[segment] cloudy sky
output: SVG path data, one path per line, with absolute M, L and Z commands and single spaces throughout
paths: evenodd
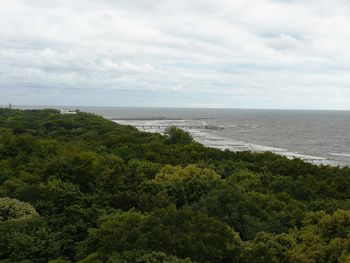
M 342 0 L 143 0 L 0 0 L 0 104 L 45 105 L 85 105 L 181 107 L 266 108 L 325 109 L 350 109 L 350 0 Z

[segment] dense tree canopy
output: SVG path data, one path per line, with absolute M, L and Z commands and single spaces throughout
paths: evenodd
M 27 203 L 22 202 L 18 200 L 9 198 L 7 197 L 3 197 L 5 198 L 0 198 L 0 222 L 5 222 L 13 220 L 17 220 L 38 216 L 38 215 L 34 207 Z
M 350 262 L 350 168 L 316 166 L 297 159 L 291 160 L 269 152 L 261 153 L 223 151 L 206 147 L 194 141 L 188 133 L 174 127 L 169 128 L 164 135 L 141 132 L 132 127 L 117 124 L 92 114 L 61 115 L 57 110 L 18 110 L 0 109 L 0 262 L 49 262 L 53 263 L 84 262 L 162 262 L 175 263 L 206 262 L 280 262 L 302 263 L 312 262 Z

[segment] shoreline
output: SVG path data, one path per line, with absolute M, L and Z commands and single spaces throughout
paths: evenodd
M 280 148 L 270 146 L 266 146 L 250 143 L 235 141 L 229 138 L 222 137 L 208 133 L 207 133 L 200 129 L 185 129 L 184 130 L 190 133 L 193 138 L 196 142 L 200 143 L 207 147 L 210 147 L 222 150 L 229 150 L 234 152 L 245 151 L 255 152 L 260 153 L 267 152 L 271 152 L 278 155 L 286 157 L 289 159 L 300 159 L 306 162 L 319 166 L 323 165 L 327 166 L 338 167 L 345 167 L 350 165 L 340 163 L 339 161 L 330 159 L 328 158 L 299 153 Z M 142 125 L 133 123 L 134 119 L 108 119 L 114 122 L 123 125 L 129 125 L 134 127 L 138 129 L 139 131 L 163 134 L 165 129 L 161 127 L 160 128 L 142 128 Z M 155 127 L 158 125 L 154 124 Z

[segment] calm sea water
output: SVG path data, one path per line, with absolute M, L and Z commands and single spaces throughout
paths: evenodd
M 171 108 L 141 108 L 107 107 L 79 107 L 83 111 L 92 112 L 113 120 L 119 123 L 137 126 L 142 130 L 164 133 L 164 128 L 157 126 L 176 125 L 213 125 L 223 128 L 216 130 L 196 128 L 187 129 L 196 140 L 208 146 L 237 151 L 243 150 L 262 151 L 271 151 L 291 158 L 296 157 L 318 164 L 343 165 L 350 165 L 350 111 L 314 111 L 292 110 L 263 110 L 229 109 L 205 109 Z M 139 127 L 143 125 L 154 125 L 158 127 L 143 127 Z

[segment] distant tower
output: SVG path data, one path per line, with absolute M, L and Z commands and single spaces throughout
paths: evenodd
M 13 108 L 12 107 L 12 104 L 10 102 L 9 104 L 9 109 Z

